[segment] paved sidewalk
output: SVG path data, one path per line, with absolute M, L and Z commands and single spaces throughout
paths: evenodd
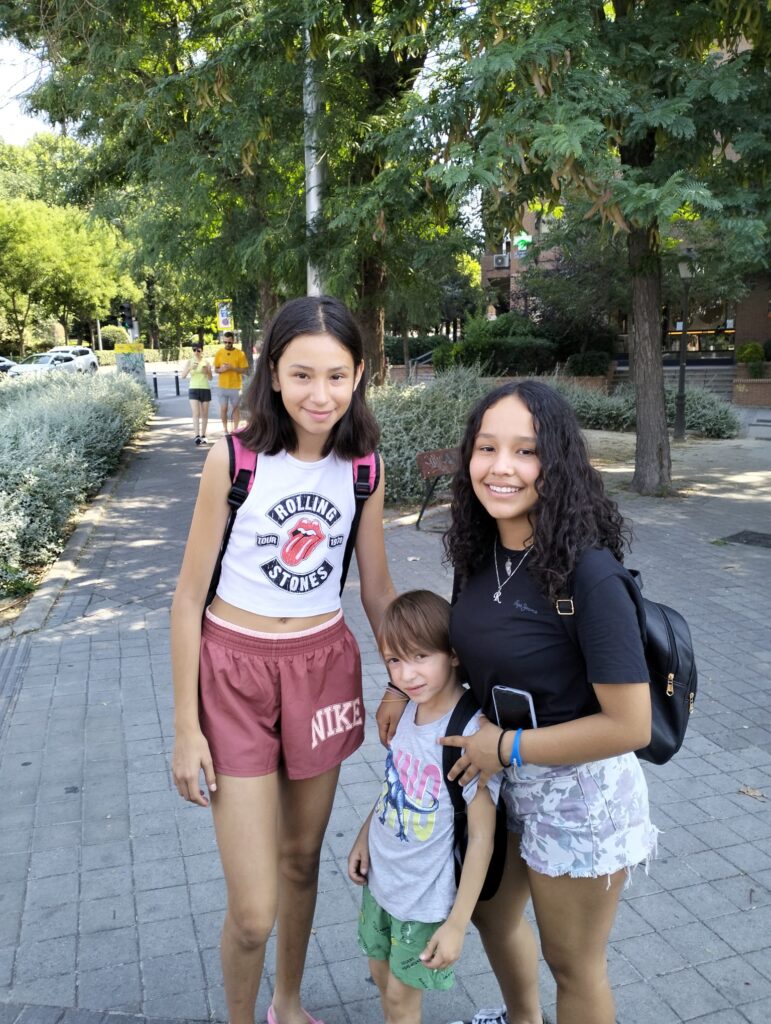
M 104 1019 L 227 1020 L 216 946 L 225 898 L 208 812 L 181 802 L 170 785 L 171 697 L 168 643 L 168 610 L 204 454 L 190 442 L 186 399 L 169 398 L 125 469 L 42 628 L 0 644 L 0 715 L 0 773 L 3 783 L 0 841 L 0 1024 L 93 1024 Z M 630 467 L 608 466 L 608 478 L 636 529 L 632 565 L 642 570 L 648 594 L 681 609 L 691 621 L 700 667 L 700 694 L 684 751 L 667 767 L 647 769 L 661 850 L 647 877 L 640 872 L 625 896 L 612 937 L 610 961 L 620 1024 L 768 1024 L 771 1013 L 771 549 L 714 542 L 742 530 L 768 531 L 771 502 L 771 444 L 742 441 L 703 447 L 683 498 L 647 500 L 622 489 Z M 354 573 L 345 598 L 346 613 L 361 643 L 370 716 L 368 741 L 345 766 L 323 854 L 320 893 L 305 982 L 305 1000 L 329 1024 L 366 1024 L 382 1020 L 375 992 L 355 939 L 358 894 L 346 879 L 345 860 L 352 840 L 378 789 L 383 757 L 371 717 L 384 677 L 358 598 Z M 389 559 L 397 589 L 427 585 L 448 595 L 451 580 L 441 564 L 440 512 L 418 533 L 411 525 L 391 526 L 387 533 Z M 441 1024 L 498 1002 L 498 992 L 475 934 L 469 934 L 455 990 L 427 997 L 425 1024 Z M 271 948 L 256 1018 L 264 1021 L 275 964 Z M 547 1010 L 553 1001 L 553 986 L 544 969 L 542 991 Z

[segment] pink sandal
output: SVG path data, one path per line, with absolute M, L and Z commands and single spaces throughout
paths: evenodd
M 278 1024 L 272 1004 L 268 1007 L 267 1016 L 267 1020 L 268 1024 Z M 313 1017 L 308 1011 L 303 1008 L 303 1012 L 308 1020 L 308 1024 L 324 1024 L 324 1022 Z

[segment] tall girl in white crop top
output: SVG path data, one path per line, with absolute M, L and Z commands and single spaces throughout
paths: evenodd
M 354 512 L 352 461 L 374 451 L 380 431 L 366 404 L 362 338 L 353 316 L 340 301 L 327 297 L 305 297 L 284 304 L 269 327 L 257 366 L 244 394 L 248 425 L 239 435 L 240 444 L 256 454 L 256 473 L 249 497 L 238 513 L 214 600 L 204 616 L 205 599 L 228 514 L 227 498 L 231 484 L 226 440 L 218 441 L 207 456 L 172 610 L 171 630 L 175 712 L 173 779 L 181 798 L 204 807 L 210 803 L 229 896 L 220 951 L 230 1024 L 253 1024 L 267 938 L 278 921 L 276 981 L 268 1024 L 307 1024 L 315 1019 L 301 1006 L 299 994 L 316 897 L 320 850 L 332 806 L 340 764 L 363 740 L 359 648 L 341 618 L 339 566 Z M 364 505 L 355 546 L 363 607 L 375 633 L 394 592 L 387 565 L 382 524 L 384 475 L 381 468 L 378 486 Z

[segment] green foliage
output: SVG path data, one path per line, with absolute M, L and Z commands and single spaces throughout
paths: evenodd
M 125 328 L 115 325 L 107 325 L 101 327 L 101 335 L 103 344 L 105 348 L 110 350 L 114 349 L 115 345 L 125 343 L 129 341 L 129 335 Z M 100 362 L 105 362 L 102 358 L 103 353 L 100 353 Z
M 98 490 L 107 474 L 114 468 L 128 439 L 147 422 L 153 407 L 147 391 L 126 375 L 63 375 L 28 376 L 0 383 L 0 545 L 4 563 L 0 577 L 0 587 L 8 586 L 12 592 L 24 585 L 25 571 L 45 565 L 57 555 L 62 545 L 70 517 L 79 504 Z
M 574 376 L 606 376 L 610 365 L 610 356 L 605 352 L 592 350 L 579 353 L 575 353 L 569 356 L 565 364 L 565 373 Z
M 704 389 L 692 388 L 685 391 L 685 411 L 686 429 L 690 434 L 707 438 L 731 438 L 739 435 L 741 424 L 731 405 L 715 394 Z M 667 420 L 670 426 L 674 426 L 676 388 L 666 388 L 666 398 Z
M 630 389 L 619 389 L 608 395 L 601 392 L 582 388 L 559 377 L 554 379 L 554 385 L 573 407 L 582 427 L 590 429 L 613 431 L 633 431 L 636 423 L 634 392 Z
M 383 433 L 379 447 L 386 465 L 386 501 L 399 502 L 418 499 L 424 491 L 424 484 L 417 470 L 416 455 L 421 451 L 455 446 L 459 443 L 470 407 L 490 389 L 480 376 L 480 368 L 457 366 L 438 374 L 428 383 L 417 385 L 388 384 L 370 389 L 368 398 Z
M 573 406 L 582 428 L 615 431 L 633 431 L 636 425 L 635 396 L 633 389 L 629 387 L 618 388 L 610 395 L 578 387 L 560 378 L 555 378 L 554 385 Z M 730 404 L 711 392 L 700 389 L 686 389 L 686 428 L 689 434 L 710 438 L 730 438 L 739 435 L 740 423 Z M 667 388 L 666 393 L 667 420 L 670 427 L 674 424 L 676 390 Z
M 771 361 L 771 337 L 764 342 L 763 351 L 764 349 L 764 359 L 767 361 Z
M 0 202 L 0 305 L 13 329 L 23 353 L 28 326 L 34 316 L 57 315 L 67 331 L 70 316 L 86 319 L 105 314 L 121 286 L 120 258 L 122 246 L 114 229 L 103 221 L 89 218 L 84 212 L 73 207 L 49 206 L 41 201 L 15 198 Z
M 764 363 L 761 361 L 753 361 L 747 363 L 747 376 L 751 379 L 763 379 L 764 375 Z
M 736 354 L 736 358 L 738 362 L 749 363 L 762 362 L 764 358 L 764 348 L 759 342 L 750 342 L 738 347 Z
M 484 367 L 486 373 L 493 375 L 524 376 L 550 372 L 556 364 L 556 346 L 548 339 L 534 335 L 485 338 L 480 332 L 469 338 L 468 333 L 463 341 L 448 345 L 443 343 L 434 350 L 434 366 L 441 369 L 451 365 L 473 366 L 478 364 Z
M 385 356 L 391 365 L 402 365 L 404 361 L 404 351 L 403 338 L 399 336 L 386 334 L 384 338 L 384 348 Z M 440 336 L 417 335 L 408 337 L 409 358 L 414 359 L 432 350 Z

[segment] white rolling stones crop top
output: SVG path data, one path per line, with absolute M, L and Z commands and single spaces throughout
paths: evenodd
M 341 606 L 340 589 L 343 557 L 355 510 L 352 464 L 332 453 L 316 462 L 302 462 L 284 451 L 276 455 L 258 454 L 252 488 L 237 514 L 233 530 L 223 559 L 217 595 L 231 605 L 254 613 L 273 617 L 314 615 L 338 610 Z

